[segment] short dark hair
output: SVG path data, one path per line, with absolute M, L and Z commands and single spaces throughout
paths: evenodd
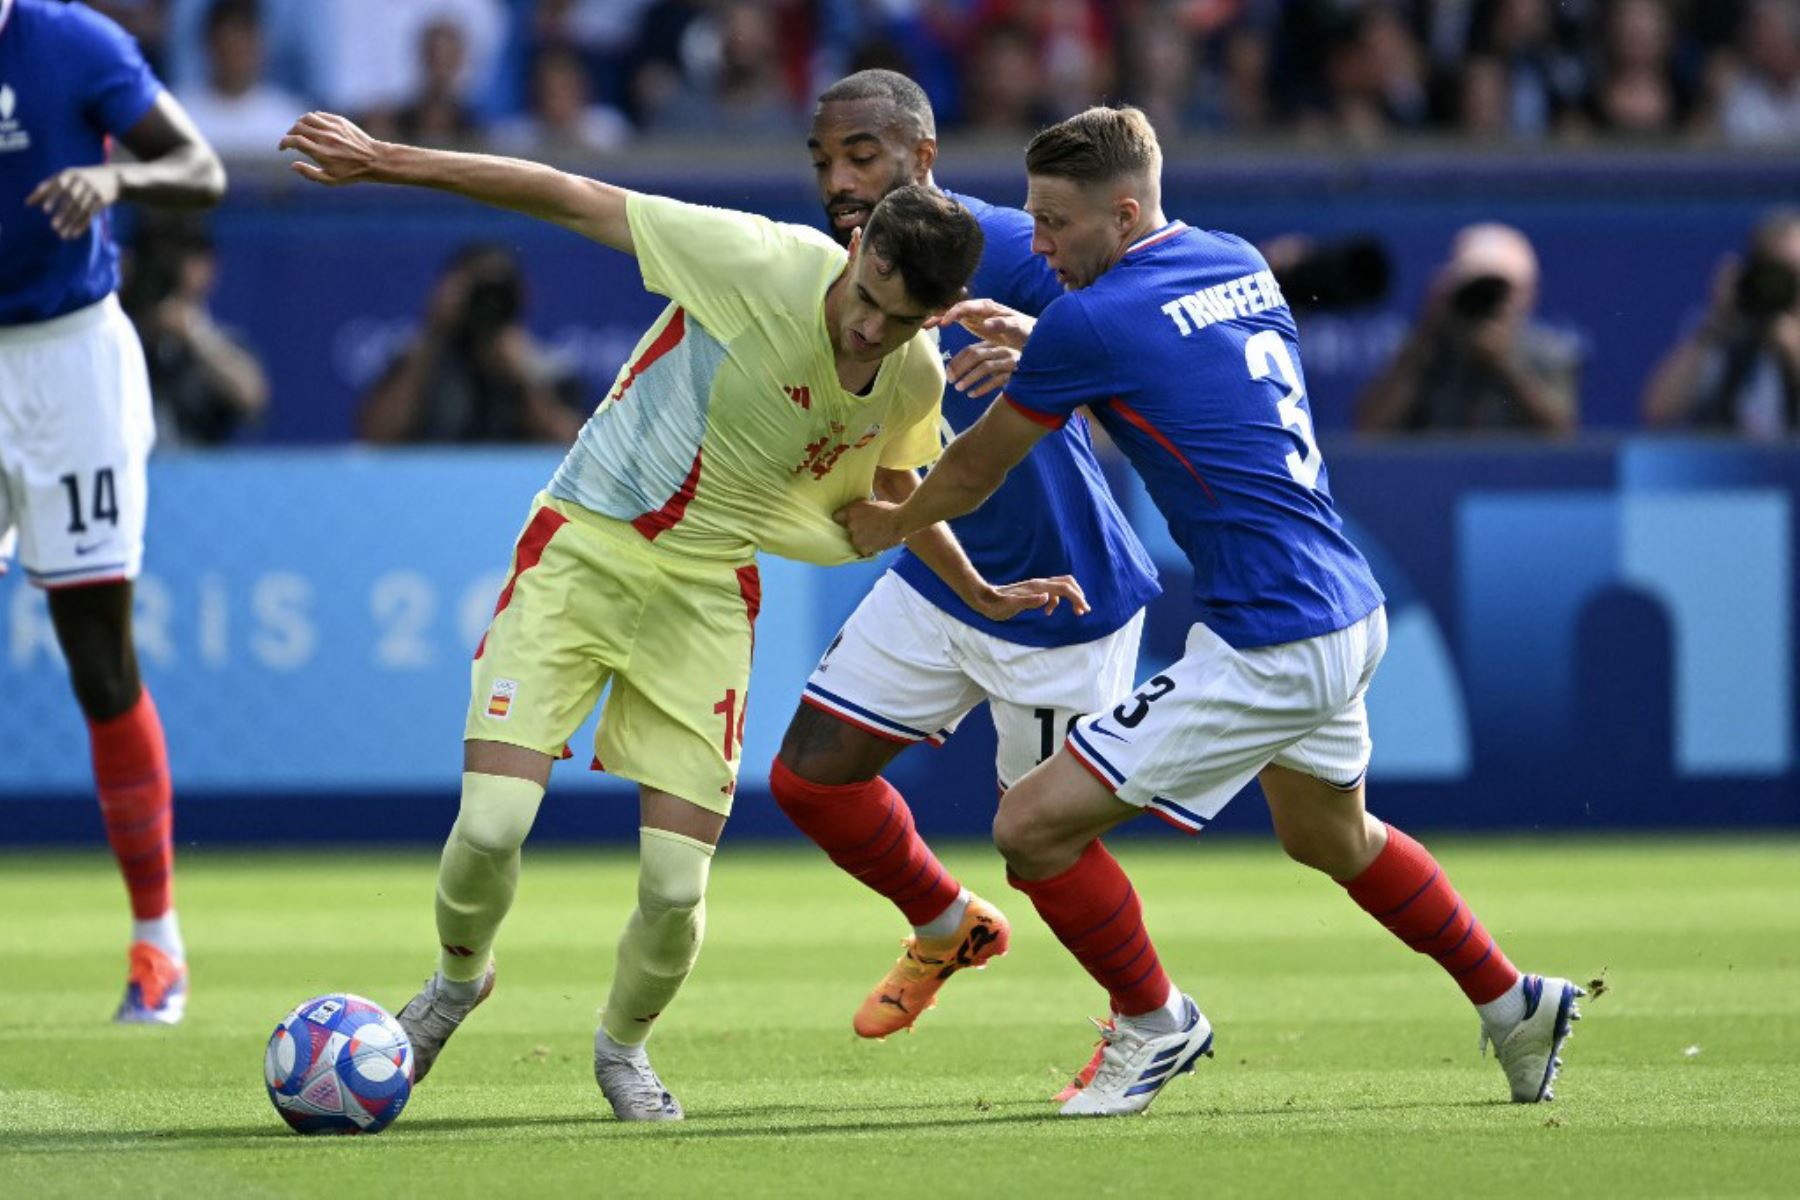
M 260 10 L 257 0 L 217 0 L 207 11 L 205 23 L 205 33 L 209 36 L 224 28 L 234 25 L 242 25 L 254 28 L 260 27 Z
M 1125 106 L 1116 108 L 1092 107 L 1038 133 L 1027 146 L 1026 165 L 1028 174 L 1062 177 L 1086 184 L 1110 182 L 1128 175 L 1143 176 L 1154 184 L 1162 157 L 1155 132 L 1144 112 L 1134 107 Z
M 818 103 L 877 100 L 892 105 L 897 114 L 912 119 L 918 136 L 935 138 L 935 119 L 928 96 L 915 81 L 896 71 L 884 69 L 868 69 L 858 71 L 839 80 L 819 95 Z
M 981 225 L 963 205 L 930 187 L 908 184 L 893 190 L 876 205 L 864 229 L 864 246 L 900 272 L 907 295 L 935 310 L 945 307 L 961 297 L 981 257 L 984 241 Z

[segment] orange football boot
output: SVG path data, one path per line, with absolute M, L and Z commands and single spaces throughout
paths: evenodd
M 971 895 L 960 927 L 951 935 L 941 938 L 909 937 L 902 943 L 906 951 L 861 1004 L 852 1022 L 856 1033 L 861 1037 L 878 1039 L 911 1027 L 921 1013 L 935 1005 L 937 993 L 949 977 L 966 968 L 980 969 L 1007 951 L 1010 941 L 1010 926 L 1002 912 L 983 899 Z
M 187 968 L 150 943 L 139 941 L 130 946 L 128 980 L 124 997 L 114 1017 L 115 1022 L 129 1024 L 177 1024 L 183 1018 L 187 997 Z

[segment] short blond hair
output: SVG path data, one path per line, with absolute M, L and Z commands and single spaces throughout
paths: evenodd
M 1062 177 L 1084 184 L 1104 183 L 1135 175 L 1154 187 L 1158 180 L 1162 158 L 1157 136 L 1147 116 L 1135 106 L 1114 107 L 1092 107 L 1038 133 L 1027 146 L 1026 163 L 1028 174 Z

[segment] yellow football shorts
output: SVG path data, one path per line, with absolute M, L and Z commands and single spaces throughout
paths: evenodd
M 739 762 L 760 583 L 756 567 L 716 564 L 661 552 L 631 526 L 540 493 L 515 549 L 512 570 L 472 666 L 472 692 L 464 737 L 501 742 L 559 756 L 610 683 L 596 735 L 595 766 L 726 816 L 731 808 Z

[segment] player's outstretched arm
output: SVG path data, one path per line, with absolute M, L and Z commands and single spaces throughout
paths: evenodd
M 838 513 L 859 553 L 872 554 L 891 548 L 927 527 L 972 512 L 998 488 L 1012 468 L 1024 458 L 1049 429 L 1018 413 L 1010 404 L 997 400 L 976 424 L 952 441 L 918 489 L 902 504 L 861 500 Z
M 634 245 L 627 214 L 628 190 L 529 161 L 496 156 L 440 151 L 378 141 L 348 119 L 333 113 L 311 112 L 300 118 L 280 143 L 281 150 L 296 150 L 313 160 L 290 163 L 302 177 L 330 187 L 365 182 L 423 187 L 455 193 L 494 207 L 516 211 L 564 227 L 617 250 L 633 254 Z
M 905 538 L 907 547 L 975 611 L 992 620 L 1005 621 L 1034 608 L 1049 615 L 1064 601 L 1070 602 L 1080 616 L 1091 610 L 1078 583 L 1071 575 L 1029 579 L 1001 585 L 992 584 L 978 572 L 948 525 L 939 522 Z M 921 486 L 914 471 L 877 468 L 874 484 L 877 498 L 897 505 L 910 497 Z
M 227 180 L 223 164 L 177 100 L 165 91 L 120 139 L 136 160 L 68 168 L 43 181 L 27 196 L 26 205 L 41 208 L 50 218 L 53 231 L 65 240 L 83 236 L 96 216 L 121 199 L 172 208 L 209 208 L 224 196 Z

